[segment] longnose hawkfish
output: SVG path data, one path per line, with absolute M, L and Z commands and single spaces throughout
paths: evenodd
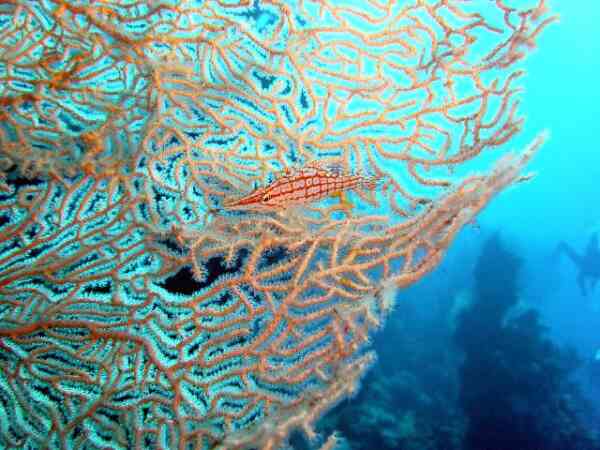
M 294 170 L 288 170 L 281 176 L 265 187 L 260 187 L 240 198 L 230 201 L 226 201 L 222 207 L 227 210 L 269 209 L 280 210 L 287 207 L 306 204 L 337 195 L 342 196 L 344 192 L 353 189 L 361 188 L 369 190 L 375 190 L 381 177 L 346 173 L 338 168 L 326 168 L 313 164 Z

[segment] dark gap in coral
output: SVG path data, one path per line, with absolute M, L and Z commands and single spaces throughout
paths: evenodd
M 101 284 L 91 285 L 86 286 L 83 291 L 84 294 L 109 294 L 112 290 L 112 283 L 109 281 L 106 282 Z
M 205 262 L 206 274 L 203 280 L 199 281 L 194 278 L 193 272 L 190 266 L 184 266 L 176 273 L 167 278 L 162 282 L 156 284 L 171 293 L 175 294 L 192 295 L 214 283 L 217 278 L 225 274 L 234 274 L 239 272 L 248 254 L 247 250 L 242 249 L 238 253 L 231 266 L 227 265 L 224 258 L 220 257 L 214 257 Z

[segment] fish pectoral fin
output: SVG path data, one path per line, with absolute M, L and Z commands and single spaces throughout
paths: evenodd
M 354 206 L 350 200 L 348 198 L 346 193 L 342 191 L 334 192 L 331 196 L 339 199 L 339 205 L 340 209 L 345 210 L 349 212 L 354 208 Z

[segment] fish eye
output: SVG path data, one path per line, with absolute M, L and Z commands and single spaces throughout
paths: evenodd
M 265 193 L 262 198 L 262 201 L 265 202 L 269 201 L 271 198 L 271 194 L 269 193 Z

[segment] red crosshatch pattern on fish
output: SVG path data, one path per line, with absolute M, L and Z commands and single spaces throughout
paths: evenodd
M 349 174 L 342 171 L 313 166 L 307 166 L 296 171 L 288 172 L 267 186 L 256 189 L 244 197 L 225 203 L 223 207 L 230 210 L 255 209 L 262 209 L 267 208 L 280 209 L 289 206 L 305 204 L 317 201 L 351 189 L 363 188 L 371 190 L 376 189 L 379 178 L 355 174 Z

